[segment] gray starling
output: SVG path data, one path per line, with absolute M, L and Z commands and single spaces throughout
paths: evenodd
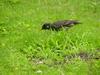
M 50 29 L 58 31 L 59 30 L 62 28 L 68 27 L 68 28 L 73 26 L 77 24 L 81 24 L 79 21 L 75 20 L 64 20 L 60 21 L 57 21 L 53 23 L 47 23 L 43 24 L 42 29 L 49 30 Z

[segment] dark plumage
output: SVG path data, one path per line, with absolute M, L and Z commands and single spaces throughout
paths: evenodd
M 60 21 L 57 21 L 53 23 L 47 23 L 43 24 L 42 29 L 47 29 L 58 30 L 63 27 L 64 29 L 64 27 L 68 27 L 68 28 L 73 26 L 77 24 L 80 24 L 80 22 L 76 20 L 64 20 Z

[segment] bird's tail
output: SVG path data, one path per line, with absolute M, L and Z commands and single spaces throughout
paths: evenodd
M 74 24 L 82 24 L 82 22 L 78 21 L 74 21 Z

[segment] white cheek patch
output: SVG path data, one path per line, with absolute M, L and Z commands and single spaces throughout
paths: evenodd
M 49 28 L 49 26 L 46 27 Z

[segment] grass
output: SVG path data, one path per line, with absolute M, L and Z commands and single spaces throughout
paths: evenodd
M 100 1 L 98 0 L 82 0 L 81 2 L 78 0 L 27 0 L 1 0 L 0 3 L 0 75 L 99 75 L 100 73 L 100 30 L 99 32 L 100 26 L 100 13 L 99 15 L 100 9 Z M 52 31 L 42 31 L 41 28 L 42 24 L 46 22 L 53 22 L 57 20 L 63 20 L 65 19 L 75 19 L 79 20 L 83 23 L 81 24 L 73 27 L 68 30 L 63 30 L 58 32 Z

